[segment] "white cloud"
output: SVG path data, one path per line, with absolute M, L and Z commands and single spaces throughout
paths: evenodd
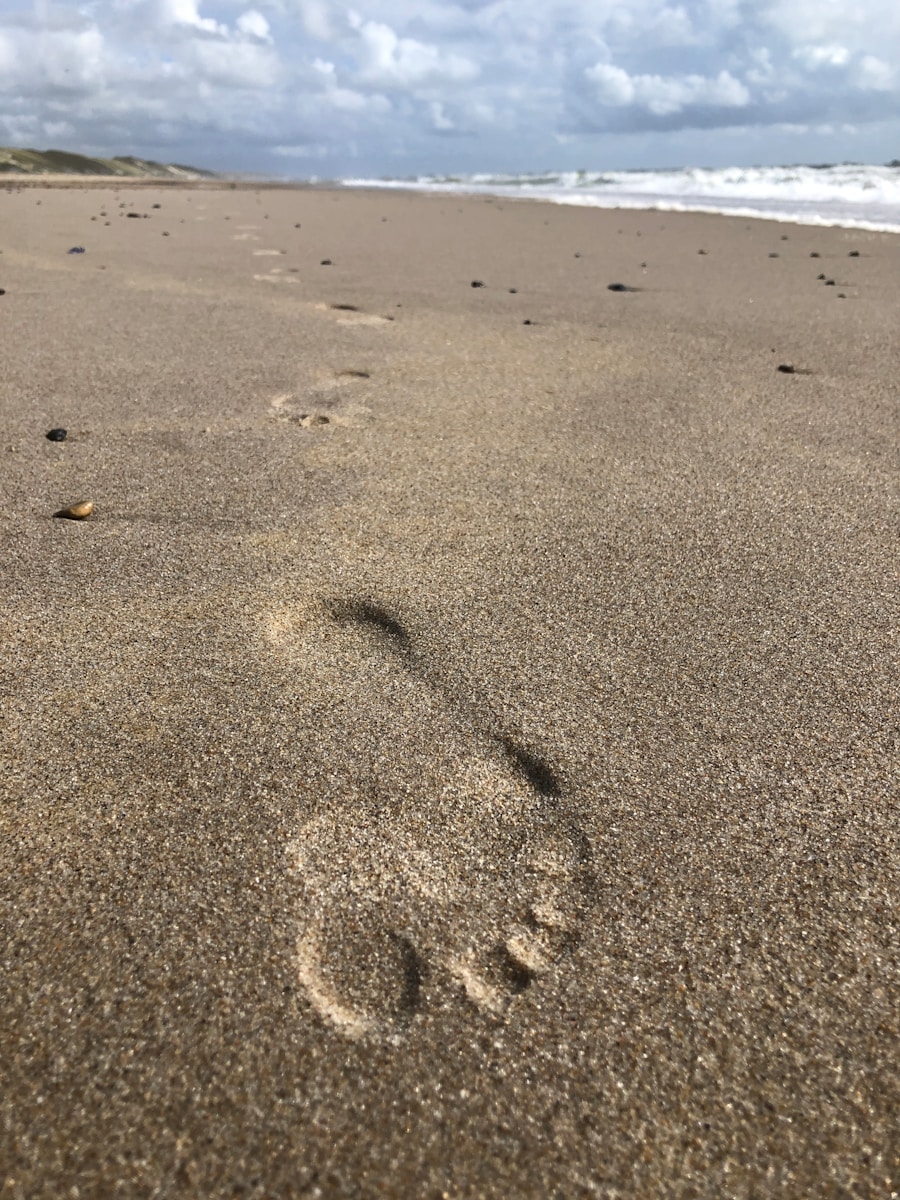
M 897 86 L 898 74 L 897 69 L 879 58 L 872 55 L 865 55 L 860 62 L 858 73 L 860 85 L 863 89 L 887 92 L 893 90 Z
M 851 54 L 846 47 L 835 44 L 830 45 L 813 45 L 797 47 L 793 52 L 792 57 L 797 60 L 812 68 L 820 66 L 845 66 Z
M 665 77 L 658 75 L 630 75 L 621 68 L 606 64 L 598 64 L 584 72 L 594 85 L 599 103 L 619 107 L 634 105 L 645 108 L 654 115 L 661 116 L 677 113 L 692 105 L 704 105 L 712 107 L 743 107 L 749 103 L 750 95 L 747 87 L 723 69 L 714 79 L 692 74 L 678 77 Z
M 429 111 L 431 118 L 433 128 L 437 131 L 442 132 L 449 132 L 454 131 L 456 127 L 454 123 L 446 114 L 444 106 L 440 101 L 432 101 L 429 105 Z
M 270 47 L 256 43 L 196 39 L 186 51 L 182 59 L 197 76 L 202 81 L 227 88 L 250 89 L 264 89 L 277 82 L 281 67 Z
M 236 23 L 237 29 L 242 33 L 250 37 L 269 43 L 273 42 L 268 21 L 262 14 L 255 10 L 248 10 L 239 17 Z
M 425 82 L 459 82 L 471 79 L 477 74 L 477 67 L 467 59 L 453 53 L 443 53 L 436 47 L 410 38 L 398 36 L 388 25 L 374 21 L 362 21 L 351 16 L 351 26 L 358 31 L 361 51 L 359 76 L 361 80 L 381 86 L 407 87 Z
M 174 25 L 182 25 L 215 34 L 227 34 L 227 27 L 220 24 L 213 18 L 200 18 L 197 0 L 159 0 L 160 14 L 163 22 Z

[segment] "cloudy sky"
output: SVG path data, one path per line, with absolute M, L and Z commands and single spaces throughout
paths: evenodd
M 418 173 L 802 162 L 900 159 L 900 0 L 351 0 L 86 0 L 82 3 L 0 0 L 0 144 L 139 155 L 220 169 L 290 176 L 409 175 Z

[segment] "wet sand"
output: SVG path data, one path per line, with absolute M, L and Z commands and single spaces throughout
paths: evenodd
M 359 1197 L 875 1197 L 900 1191 L 895 1117 L 900 1106 L 896 649 L 898 237 L 706 216 L 578 210 L 483 199 L 305 190 L 123 187 L 0 190 L 0 555 L 3 774 L 0 822 L 0 1196 Z M 88 498 L 96 507 L 84 522 L 52 518 L 54 511 Z

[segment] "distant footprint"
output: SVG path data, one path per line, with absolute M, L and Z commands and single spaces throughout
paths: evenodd
M 318 303 L 314 306 L 317 311 L 333 316 L 339 325 L 376 326 L 391 324 L 392 318 L 360 311 L 356 306 L 349 304 L 330 304 Z
M 295 274 L 285 274 L 281 268 L 274 268 L 266 274 L 253 274 L 254 281 L 262 282 L 272 284 L 295 285 L 300 282 Z
M 338 792 L 356 799 L 323 810 L 305 824 L 288 850 L 299 891 L 296 971 L 308 1001 L 323 1020 L 346 1037 L 398 1037 L 425 1007 L 434 1011 L 461 1001 L 496 1019 L 575 945 L 595 892 L 589 841 L 567 813 L 563 786 L 549 763 L 514 739 L 480 723 L 481 713 L 460 711 L 398 617 L 369 600 L 339 599 L 292 604 L 268 613 L 262 630 L 270 648 L 304 678 L 304 688 L 326 699 L 339 724 L 336 736 L 346 744 L 347 777 Z

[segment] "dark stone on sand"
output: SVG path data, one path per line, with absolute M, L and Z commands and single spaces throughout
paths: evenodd
M 704 249 L 700 249 L 697 251 L 698 255 L 703 256 L 707 255 L 707 251 Z
M 45 436 L 49 440 L 55 442 L 61 442 L 66 440 L 67 436 L 67 429 L 60 427 L 49 429 Z
M 127 218 L 134 219 L 141 219 L 141 214 L 134 212 L 128 212 L 126 215 Z
M 787 374 L 791 374 L 796 373 L 796 369 L 794 365 L 790 364 L 779 364 L 777 368 L 779 372 Z
M 778 258 L 779 254 L 776 252 L 770 252 L 768 256 L 771 259 Z
M 810 257 L 813 258 L 819 258 L 820 256 L 819 252 L 814 251 L 810 253 Z
M 70 248 L 67 252 L 70 256 L 71 255 L 85 254 L 85 248 L 82 246 L 75 246 Z
M 294 228 L 297 229 L 301 228 L 301 224 L 299 223 L 295 223 Z
M 836 286 L 836 281 L 833 279 L 826 279 L 825 282 L 825 286 Z
M 843 299 L 847 298 L 845 293 L 837 293 L 837 298 Z
M 616 282 L 608 285 L 608 290 L 612 292 L 623 293 L 635 292 L 640 289 Z
M 332 260 L 328 259 L 324 259 L 320 261 L 320 265 L 324 266 L 328 266 L 333 265 Z
M 154 209 L 159 209 L 161 208 L 161 204 L 157 203 L 153 203 L 151 207 Z
M 853 250 L 848 253 L 848 257 L 852 257 L 856 258 L 860 257 L 860 252 L 857 250 Z
M 170 235 L 168 232 L 164 231 L 162 233 L 163 238 L 164 237 L 169 237 Z
M 517 289 L 515 288 L 508 288 L 509 294 L 517 294 Z
M 530 319 L 525 319 L 522 324 L 528 326 L 532 325 L 532 321 Z
M 816 278 L 821 281 L 826 279 L 826 277 L 824 273 L 819 273 Z
M 6 290 L 2 288 L 0 288 L 0 296 L 1 296 L 6 294 Z
M 781 235 L 781 241 L 785 241 L 789 240 L 788 235 Z
M 576 252 L 574 255 L 575 258 L 580 258 L 581 256 L 581 254 Z
M 470 285 L 473 288 L 483 288 L 485 285 L 483 281 L 479 280 L 473 280 Z

